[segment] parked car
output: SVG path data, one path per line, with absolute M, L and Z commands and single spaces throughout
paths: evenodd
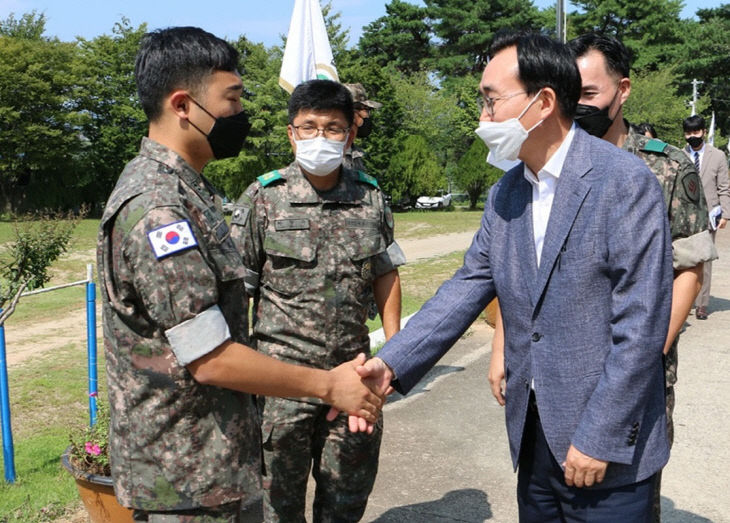
M 234 203 L 227 199 L 229 198 L 224 197 L 222 203 L 222 209 L 224 214 L 232 214 L 234 207 Z
M 417 199 L 415 207 L 418 209 L 436 209 L 449 207 L 452 203 L 452 197 L 451 193 L 444 191 L 439 191 L 439 194 L 435 196 L 422 196 Z

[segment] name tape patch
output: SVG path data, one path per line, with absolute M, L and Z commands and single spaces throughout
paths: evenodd
M 197 246 L 197 243 L 188 220 L 182 220 L 158 228 L 148 232 L 148 238 L 154 253 L 158 260 L 166 256 Z

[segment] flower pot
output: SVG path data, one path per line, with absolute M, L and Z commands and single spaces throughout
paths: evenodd
M 74 478 L 82 501 L 88 513 L 90 523 L 133 523 L 132 510 L 124 507 L 119 504 L 115 496 L 111 477 L 92 474 L 74 468 L 69 459 L 69 449 L 66 450 L 61 459 L 63 465 L 71 474 Z

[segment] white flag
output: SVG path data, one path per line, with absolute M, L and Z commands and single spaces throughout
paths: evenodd
M 295 0 L 295 2 L 280 73 L 279 84 L 282 88 L 291 93 L 297 85 L 305 81 L 318 78 L 339 81 L 320 5 L 318 0 Z
M 707 140 L 706 140 L 709 145 L 714 146 L 715 123 L 715 114 L 713 110 L 712 115 L 711 122 L 707 137 Z

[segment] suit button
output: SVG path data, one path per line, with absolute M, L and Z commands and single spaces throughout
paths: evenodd
M 531 338 L 533 342 L 539 342 L 542 337 L 542 335 L 536 332 L 534 333 L 533 333 Z

